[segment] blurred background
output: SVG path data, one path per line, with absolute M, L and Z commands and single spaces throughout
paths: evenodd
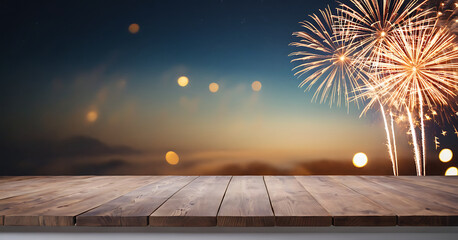
M 184 174 L 188 175 L 223 174 L 372 174 L 379 175 L 392 174 L 381 115 L 376 108 L 360 118 L 361 109 L 354 105 L 337 107 L 311 101 L 313 93 L 297 87 L 301 80 L 296 78 L 291 70 L 294 66 L 288 54 L 296 50 L 287 44 L 297 40 L 290 34 L 302 30 L 299 23 L 320 9 L 337 6 L 335 1 L 254 0 L 236 1 L 219 0 L 181 1 L 26 1 L 0 0 L 0 155 L 0 175 L 109 174 Z M 427 175 L 443 175 L 449 167 L 458 166 L 454 153 L 458 155 L 458 124 L 455 117 L 451 122 L 427 121 Z M 398 118 L 395 131 L 399 158 L 400 174 L 415 174 L 413 155 L 407 123 Z M 439 154 L 443 149 L 447 149 L 445 158 L 447 162 L 440 161 Z M 365 153 L 358 159 L 352 159 L 359 152 Z M 432 5 L 442 4 L 436 1 Z

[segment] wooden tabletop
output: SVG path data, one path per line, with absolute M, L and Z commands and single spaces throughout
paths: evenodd
M 237 227 L 300 226 L 458 226 L 458 178 L 435 176 L 422 177 L 362 176 L 45 176 L 16 176 L 14 177 L 0 177 L 0 225 L 19 226 L 150 226 L 192 227 L 219 226 Z

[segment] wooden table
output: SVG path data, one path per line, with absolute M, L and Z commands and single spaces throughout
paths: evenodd
M 458 178 L 437 176 L 419 177 L 365 176 L 17 176 L 15 177 L 0 177 L 0 225 L 15 226 L 150 226 L 190 227 L 221 226 L 235 227 L 271 226 L 458 226 Z

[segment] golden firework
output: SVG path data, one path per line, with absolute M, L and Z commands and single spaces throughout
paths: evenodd
M 300 41 L 289 44 L 303 49 L 289 55 L 297 57 L 291 61 L 301 63 L 292 70 L 296 70 L 295 75 L 302 76 L 307 73 L 309 75 L 301 82 L 300 87 L 307 85 L 306 91 L 310 90 L 315 84 L 319 84 L 313 96 L 312 100 L 316 100 L 321 94 L 320 103 L 325 102 L 328 98 L 330 106 L 335 102 L 340 106 L 342 97 L 348 107 L 349 94 L 355 91 L 359 85 L 360 73 L 355 71 L 353 63 L 353 56 L 352 42 L 346 34 L 345 29 L 341 29 L 340 34 L 336 34 L 335 27 L 336 19 L 329 8 L 320 11 L 321 17 L 314 14 L 310 16 L 313 21 L 305 21 L 300 24 L 307 30 L 293 33 L 293 35 L 299 37 Z
M 380 95 L 384 96 L 385 103 L 398 109 L 405 105 L 411 110 L 421 108 L 425 105 L 431 108 L 438 106 L 448 105 L 450 99 L 454 98 L 458 89 L 458 64 L 455 59 L 458 59 L 458 49 L 455 48 L 454 40 L 455 36 L 451 34 L 444 28 L 432 27 L 434 28 L 414 29 L 408 26 L 405 26 L 394 32 L 392 36 L 386 40 L 386 44 L 381 46 L 378 51 L 381 57 L 374 75 L 381 76 L 376 86 L 376 88 Z

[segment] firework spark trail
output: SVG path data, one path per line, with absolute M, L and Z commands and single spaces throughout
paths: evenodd
M 387 143 L 388 150 L 392 164 L 393 172 L 394 175 L 396 175 L 396 164 L 394 160 L 392 148 L 391 142 L 391 138 L 390 135 L 387 121 L 385 113 L 384 108 L 381 102 L 379 101 L 380 106 L 384 122 L 385 126 L 385 128 L 387 139 L 388 145 Z
M 395 133 L 394 128 L 394 122 L 393 115 L 390 109 L 391 126 L 393 142 L 393 147 L 395 158 L 396 171 L 395 175 L 397 176 L 399 175 L 398 160 L 397 156 L 396 141 Z
M 426 174 L 426 152 L 425 135 L 424 122 L 423 103 L 421 93 L 420 91 L 419 94 L 419 106 L 420 114 L 421 132 L 422 151 L 423 175 L 424 177 Z
M 415 162 L 416 168 L 417 176 L 421 176 L 421 159 L 420 154 L 417 143 L 417 139 L 415 129 L 410 111 L 408 107 L 406 105 L 406 110 L 408 117 L 412 139 L 412 143 L 414 147 Z

